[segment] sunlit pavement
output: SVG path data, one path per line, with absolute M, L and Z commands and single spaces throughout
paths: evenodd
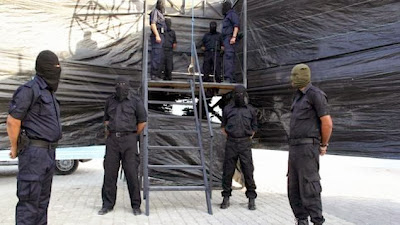
M 219 190 L 213 191 L 213 215 L 209 215 L 207 211 L 204 192 L 150 192 L 150 216 L 134 216 L 131 209 L 127 187 L 123 180 L 118 180 L 118 190 L 117 203 L 113 211 L 103 216 L 97 215 L 97 211 L 101 208 L 101 198 L 100 194 L 103 176 L 102 160 L 94 160 L 80 164 L 78 170 L 71 175 L 54 177 L 52 194 L 49 210 L 49 224 L 116 224 L 210 224 L 294 224 L 294 219 L 286 195 L 287 152 L 281 151 L 261 150 L 253 149 L 253 155 L 255 166 L 255 179 L 257 186 L 258 196 L 256 200 L 257 210 L 253 211 L 248 210 L 244 190 L 235 190 L 231 199 L 231 206 L 226 210 L 219 209 L 219 204 L 222 200 Z M 326 155 L 321 158 L 321 173 L 323 190 L 322 194 L 323 198 L 324 215 L 327 220 L 325 224 L 400 224 L 400 161 L 396 160 L 377 159 Z M 0 166 L 0 224 L 15 224 L 16 182 L 17 166 Z M 144 211 L 144 203 L 141 210 Z

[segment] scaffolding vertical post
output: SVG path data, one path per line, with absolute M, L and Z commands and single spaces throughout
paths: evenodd
M 244 34 L 243 53 L 243 83 L 246 88 L 247 88 L 247 39 L 248 41 L 247 32 L 247 0 L 244 0 L 243 5 L 243 18 L 244 16 L 243 25 Z
M 144 4 L 142 17 L 143 17 L 143 36 L 142 69 L 142 94 L 146 112 L 148 112 L 148 73 L 148 44 L 147 25 L 146 27 L 147 21 L 146 17 L 147 9 L 147 2 L 148 1 L 144 0 L 143 4 Z M 149 213 L 149 191 L 148 166 L 148 129 L 146 125 L 145 127 L 142 140 L 143 140 L 142 146 L 143 160 L 143 196 L 146 202 L 145 207 L 145 213 L 148 217 Z

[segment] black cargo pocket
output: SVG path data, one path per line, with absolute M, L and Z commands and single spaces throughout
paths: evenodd
M 314 173 L 316 174 L 309 175 L 304 177 L 305 181 L 304 190 L 305 197 L 309 197 L 307 198 L 313 197 L 317 197 L 321 193 L 322 189 L 320 182 L 320 178 L 321 179 L 318 173 Z
M 17 184 L 17 197 L 18 197 L 20 201 L 28 201 L 38 199 L 40 194 L 39 190 L 37 190 L 39 187 L 38 182 L 36 181 L 19 180 Z

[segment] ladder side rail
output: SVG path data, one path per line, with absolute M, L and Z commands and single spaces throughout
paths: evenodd
M 205 160 L 204 153 L 204 149 L 202 145 L 202 137 L 200 131 L 201 129 L 198 115 L 197 111 L 195 93 L 195 84 L 193 80 L 190 80 L 190 84 L 192 93 L 192 99 L 194 112 L 196 123 L 196 125 L 198 140 L 200 151 L 200 156 L 202 168 L 204 184 L 206 191 L 206 198 L 208 213 L 212 215 L 211 196 L 207 178 Z
M 148 105 L 148 48 L 147 21 L 147 0 L 143 0 L 143 41 L 142 74 L 142 92 L 143 100 L 147 114 L 149 114 Z M 149 185 L 148 162 L 148 126 L 145 126 L 142 136 L 143 143 L 142 141 L 143 151 L 140 153 L 143 153 L 143 177 L 144 179 L 143 196 L 145 199 L 145 214 L 149 217 Z
M 203 101 L 208 125 L 208 129 L 210 134 L 210 151 L 209 172 L 209 183 L 210 187 L 209 188 L 210 194 L 212 197 L 213 183 L 213 161 L 214 163 L 213 150 L 214 137 L 213 130 L 211 124 L 211 120 L 209 115 L 208 106 L 206 98 L 204 86 L 202 80 L 200 76 L 200 66 L 197 52 L 196 48 L 196 44 L 192 41 L 192 46 L 193 54 L 195 58 L 195 70 L 196 72 L 196 67 L 199 74 L 199 83 L 200 85 L 199 90 L 200 94 L 198 95 L 203 96 Z

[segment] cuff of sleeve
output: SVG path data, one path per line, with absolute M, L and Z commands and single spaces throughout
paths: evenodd
M 15 119 L 22 120 L 24 118 L 25 114 L 21 112 L 13 111 L 9 112 L 9 114 Z

